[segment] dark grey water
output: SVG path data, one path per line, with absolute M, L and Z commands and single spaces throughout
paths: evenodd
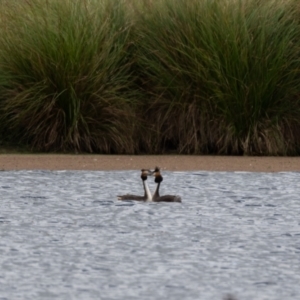
M 138 171 L 108 172 L 81 172 L 16 171 L 0 173 L 0 299 L 179 299 L 221 299 L 228 293 L 235 295 L 237 299 L 300 299 L 300 173 L 258 173 L 210 172 L 179 173 L 163 172 L 162 193 L 174 193 L 182 196 L 183 203 L 141 203 L 116 201 L 116 194 L 129 192 L 143 194 Z M 150 188 L 154 190 L 154 184 L 151 179 Z

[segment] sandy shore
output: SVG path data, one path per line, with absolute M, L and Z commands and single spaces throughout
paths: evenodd
M 214 171 L 240 171 L 263 172 L 300 171 L 300 157 L 248 157 L 226 156 L 210 156 L 168 155 L 147 155 L 143 156 L 125 155 L 82 155 L 46 154 L 0 154 L 0 169 L 5 170 L 32 170 L 36 169 L 45 170 L 138 170 L 142 168 L 153 168 L 158 165 L 164 170 L 180 171 L 203 170 Z

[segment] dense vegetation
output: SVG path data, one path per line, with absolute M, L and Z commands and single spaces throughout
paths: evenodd
M 297 0 L 142 0 L 0 0 L 0 143 L 26 145 L 37 151 L 71 151 L 103 153 L 164 153 L 169 152 L 188 153 L 300 155 L 300 6 Z

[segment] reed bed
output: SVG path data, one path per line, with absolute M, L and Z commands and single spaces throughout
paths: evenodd
M 166 153 L 219 154 L 298 155 L 300 151 L 300 51 L 300 7 L 296 0 L 273 0 L 269 1 L 251 0 L 85 0 L 46 0 L 8 1 L 0 0 L 0 106 L 1 140 L 28 145 L 34 150 L 109 153 Z

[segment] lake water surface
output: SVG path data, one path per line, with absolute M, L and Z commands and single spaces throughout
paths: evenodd
M 0 299 L 152 299 L 192 300 L 197 299 L 221 299 L 228 293 L 241 300 L 268 299 L 300 299 L 300 173 L 293 172 L 279 173 L 206 172 L 164 172 L 161 194 L 171 193 L 182 195 L 183 203 L 146 203 L 117 201 L 115 195 L 128 193 L 143 194 L 139 171 L 100 172 L 74 171 L 7 171 L 0 174 Z M 148 178 L 150 190 L 156 189 L 152 178 Z

